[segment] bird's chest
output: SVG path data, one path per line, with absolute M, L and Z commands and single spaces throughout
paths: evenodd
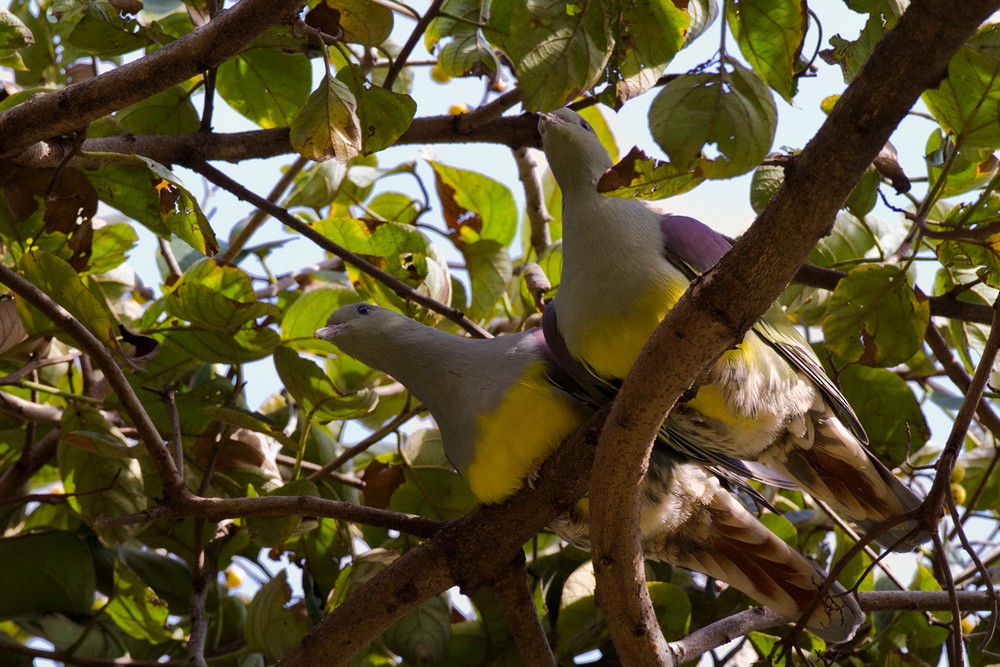
M 578 296 L 570 290 L 563 291 L 567 284 L 560 287 L 561 293 L 558 300 L 573 304 L 572 308 L 559 309 L 558 313 L 560 328 L 571 354 L 584 362 L 602 377 L 622 379 L 626 376 L 655 328 L 683 293 L 686 285 L 663 280 L 652 280 L 640 285 L 632 285 L 617 280 L 612 276 L 600 285 L 594 285 Z

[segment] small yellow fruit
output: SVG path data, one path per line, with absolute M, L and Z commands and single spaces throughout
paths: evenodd
M 225 571 L 226 585 L 228 589 L 233 589 L 242 584 L 243 578 L 239 569 L 235 567 L 231 567 Z
M 976 628 L 977 624 L 977 617 L 970 615 L 963 618 L 961 622 L 961 626 L 963 634 L 970 634 Z
M 463 103 L 460 104 L 453 104 L 449 109 L 449 115 L 459 115 L 470 111 L 467 105 Z
M 443 84 L 448 82 L 452 77 L 448 74 L 436 63 L 431 70 L 431 77 L 435 82 Z
M 965 503 L 967 496 L 966 488 L 962 484 L 953 483 L 951 486 L 951 490 L 954 501 L 957 505 L 961 505 Z
M 963 481 L 966 474 L 966 467 L 960 464 L 956 464 L 952 471 L 951 480 L 952 483 L 959 483 Z

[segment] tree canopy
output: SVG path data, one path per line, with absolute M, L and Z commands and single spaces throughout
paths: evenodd
M 246 0 L 227 7 L 214 0 L 15 0 L 0 13 L 0 63 L 6 68 L 0 115 L 0 663 L 25 666 L 38 657 L 76 665 L 567 664 L 585 653 L 607 665 L 679 664 L 715 650 L 717 659 L 864 664 L 995 664 L 1000 653 L 993 593 L 1000 500 L 996 303 L 1000 292 L 1000 24 L 987 22 L 1000 0 L 844 0 L 866 22 L 859 36 L 831 34 L 822 4 L 796 0 L 492 0 L 435 0 L 415 8 L 393 0 Z M 460 336 L 490 336 L 531 327 L 560 284 L 561 196 L 538 153 L 537 113 L 573 104 L 613 148 L 608 113 L 649 99 L 648 124 L 655 144 L 630 151 L 600 182 L 607 196 L 667 200 L 710 181 L 754 172 L 747 196 L 759 217 L 724 259 L 664 320 L 618 396 L 544 464 L 535 483 L 501 505 L 480 507 L 443 455 L 439 435 L 401 385 L 312 335 L 343 304 L 369 300 Z M 861 418 L 876 456 L 928 496 L 917 517 L 938 535 L 903 566 L 882 559 L 850 525 L 800 491 L 758 489 L 779 512 L 761 511 L 767 527 L 857 593 L 870 622 L 848 646 L 829 646 L 717 581 L 637 557 L 636 517 L 629 515 L 653 434 L 669 408 L 779 296 Z M 774 146 L 777 118 L 808 76 L 821 68 L 837 68 L 845 85 L 827 92 L 825 125 L 797 146 Z M 454 164 L 419 153 L 418 146 L 487 142 L 507 148 L 521 182 L 502 182 L 483 159 Z M 412 92 L 427 68 L 442 89 L 475 80 L 483 103 L 439 117 L 423 113 Z M 568 546 L 546 527 L 561 509 L 590 494 L 594 554 Z M 919 118 L 927 132 L 919 163 L 901 162 L 889 138 L 906 116 Z M 712 59 L 687 72 L 672 66 L 679 51 L 704 41 L 719 44 Z M 214 207 L 219 192 L 255 207 L 246 220 Z M 231 133 L 218 128 L 223 105 L 259 129 Z M 282 386 L 262 392 L 254 365 L 271 364 Z M 249 181 L 233 172 L 259 158 L 277 158 Z M 156 269 L 136 260 L 142 244 L 156 247 Z M 389 147 L 413 147 L 404 162 L 385 159 Z M 184 184 L 180 168 L 204 180 L 201 190 Z M 302 242 L 323 258 L 302 261 Z M 248 388 L 270 397 L 251 405 Z

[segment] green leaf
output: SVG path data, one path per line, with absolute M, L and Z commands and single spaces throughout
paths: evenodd
M 468 312 L 471 318 L 477 320 L 485 319 L 492 313 L 494 308 L 504 297 L 509 282 L 513 274 L 513 266 L 506 246 L 489 239 L 483 239 L 472 244 L 460 246 L 472 284 L 472 302 Z
M 439 52 L 437 66 L 446 76 L 457 77 L 472 73 L 493 75 L 499 70 L 499 62 L 493 49 L 484 37 L 482 30 L 478 27 L 487 20 L 488 14 L 484 13 L 489 6 L 476 0 L 446 0 L 441 7 L 441 14 L 431 21 L 424 35 L 425 46 L 429 52 L 444 38 L 451 38 Z M 452 17 L 464 19 L 459 21 Z
M 382 638 L 390 650 L 411 664 L 422 663 L 434 664 L 444 655 L 451 639 L 451 608 L 445 596 L 437 596 L 428 600 L 409 612 L 383 632 Z
M 89 54 L 107 56 L 118 55 L 141 49 L 151 43 L 145 31 L 135 19 L 123 19 L 117 9 L 109 2 L 88 2 L 86 11 L 69 34 L 68 40 L 71 45 Z
M 586 0 L 579 4 L 572 4 L 558 0 L 502 0 L 491 5 L 490 29 L 494 31 L 490 36 L 506 53 L 513 65 L 523 97 L 523 107 L 529 111 L 544 111 L 561 107 L 594 85 L 601 79 L 610 56 L 613 39 L 604 7 Z
M 416 112 L 416 104 L 410 96 L 398 93 L 379 87 L 369 85 L 361 69 L 356 65 L 350 65 L 339 70 L 336 77 L 348 86 L 357 103 L 357 116 L 361 134 L 362 154 L 369 155 L 393 145 L 409 126 Z
M 759 516 L 760 522 L 768 529 L 794 549 L 798 550 L 798 534 L 794 525 L 785 516 L 771 512 L 766 512 Z
M 306 102 L 310 94 L 311 66 L 309 59 L 301 54 L 290 54 L 272 49 L 252 49 L 241 53 L 225 62 L 218 68 L 216 82 L 217 90 L 224 100 L 236 111 L 263 128 L 285 127 L 290 125 L 295 115 Z
M 145 492 L 141 468 L 135 459 L 113 459 L 78 448 L 60 444 L 58 452 L 58 465 L 67 494 L 77 494 L 68 496 L 68 502 L 71 508 L 90 522 L 94 519 L 136 513 L 145 509 L 148 501 Z M 132 525 L 99 530 L 104 539 L 115 542 L 127 540 L 140 530 L 141 526 Z
M 368 413 L 373 409 L 378 399 L 377 394 L 369 390 L 363 390 L 351 395 L 343 395 L 338 392 L 329 377 L 315 364 L 302 358 L 294 350 L 281 346 L 274 351 L 274 365 L 286 389 L 313 421 L 324 423 L 334 420 L 358 417 Z
M 835 289 L 822 324 L 825 339 L 830 350 L 843 362 L 859 362 L 872 366 L 886 367 L 904 362 L 916 353 L 922 343 L 930 315 L 929 302 L 915 293 L 905 273 L 895 266 L 864 265 L 851 270 Z
M 363 256 L 378 267 L 438 301 L 450 303 L 451 287 L 447 262 L 440 252 L 421 231 L 410 225 L 349 218 L 319 220 L 312 227 L 335 243 Z M 347 268 L 348 275 L 359 296 L 359 300 L 369 301 L 405 312 L 411 311 L 415 308 L 379 282 L 350 265 Z
M 393 12 L 389 7 L 369 0 L 325 0 L 325 4 L 339 12 L 339 25 L 343 32 L 342 38 L 344 42 L 368 45 L 380 45 L 388 39 L 393 27 Z
M 741 174 L 757 166 L 771 147 L 776 127 L 776 110 L 769 89 L 753 72 L 726 57 L 720 65 L 720 72 L 683 75 L 672 81 L 656 96 L 649 110 L 649 123 L 654 138 L 678 169 L 691 169 L 707 178 L 727 178 Z M 706 156 L 702 150 L 707 146 L 717 153 L 716 157 Z
M 357 115 L 357 101 L 346 84 L 326 73 L 317 89 L 311 93 L 306 103 L 295 117 L 290 128 L 290 138 L 293 148 L 304 157 L 318 162 L 333 158 L 343 164 L 362 152 L 362 132 Z
M 920 405 L 908 384 L 896 374 L 885 369 L 852 364 L 841 371 L 839 377 L 841 389 L 863 424 L 869 437 L 869 447 L 878 459 L 890 467 L 898 465 L 905 461 L 909 452 L 918 450 L 930 438 L 930 431 Z
M 639 0 L 621 4 L 620 13 L 616 18 L 616 27 L 612 31 L 615 37 L 613 54 L 608 65 L 609 69 L 617 74 L 608 92 L 614 94 L 614 108 L 653 87 L 682 46 L 690 23 L 690 17 L 687 11 L 670 0 Z
M 310 626 L 302 601 L 286 607 L 291 600 L 291 589 L 288 583 L 286 570 L 282 569 L 277 575 L 259 589 L 251 602 L 247 611 L 246 636 L 250 650 L 262 652 L 270 661 L 278 660 L 304 637 Z
M 52 612 L 83 613 L 91 611 L 96 587 L 96 575 L 90 550 L 75 534 L 61 531 L 46 531 L 0 539 L 0 559 L 9 574 L 0 578 L 0 617 L 6 618 L 30 614 L 47 614 Z
M 605 619 L 596 604 L 594 594 L 596 583 L 592 561 L 587 561 L 575 569 L 566 580 L 562 590 L 556 627 L 557 642 L 553 650 L 559 659 L 568 659 L 580 654 L 600 647 L 610 636 Z
M 117 321 L 105 302 L 98 300 L 83 283 L 74 269 L 65 261 L 42 251 L 34 251 L 26 254 L 22 257 L 18 267 L 23 276 L 65 309 L 110 349 L 117 351 L 119 347 L 117 340 Z M 23 320 L 25 313 L 23 300 L 17 300 Z
M 687 166 L 650 158 L 637 148 L 633 148 L 625 158 L 602 176 L 598 184 L 598 190 L 610 196 L 651 200 L 663 199 L 681 194 L 694 188 L 704 180 L 697 170 Z
M 31 31 L 16 16 L 6 9 L 0 10 L 0 53 L 6 55 L 34 43 L 34 38 Z
M 190 613 L 190 600 L 193 588 L 193 574 L 189 566 L 175 557 L 169 557 L 148 549 L 144 550 L 137 547 L 119 546 L 117 553 L 119 562 L 144 583 L 155 591 L 155 595 L 167 603 L 170 613 L 180 615 Z
M 131 637 L 154 644 L 164 643 L 172 637 L 167 628 L 168 609 L 166 603 L 133 572 L 120 561 L 116 561 L 114 569 L 114 593 L 104 610 L 114 622 L 116 626 Z
M 214 259 L 206 258 L 197 262 L 186 271 L 163 300 L 164 310 L 169 314 L 201 327 L 222 332 L 233 332 L 258 318 L 280 314 L 280 308 L 268 303 L 257 301 L 254 296 L 249 276 L 242 270 L 231 265 L 218 263 Z
M 219 248 L 213 231 L 197 201 L 185 187 L 177 176 L 155 161 L 138 156 L 126 156 L 118 154 L 112 156 L 117 164 L 82 170 L 97 192 L 101 200 L 147 227 L 152 232 L 165 239 L 174 234 L 197 251 L 207 255 L 215 254 Z
M 142 450 L 141 446 L 127 444 L 125 437 L 118 428 L 112 425 L 99 411 L 70 404 L 64 411 L 61 442 L 110 458 L 125 460 L 136 458 Z
M 233 364 L 247 363 L 261 359 L 269 355 L 280 342 L 278 334 L 270 328 L 243 328 L 232 334 L 221 332 L 193 329 L 189 330 L 172 330 L 163 337 L 187 352 L 194 359 L 204 362 L 213 362 Z
M 282 339 L 285 344 L 299 351 L 313 352 L 319 354 L 328 354 L 336 349 L 332 343 L 315 338 L 315 331 L 324 326 L 329 315 L 339 307 L 359 300 L 357 293 L 348 287 L 323 287 L 308 291 L 286 309 L 282 322 Z
M 727 4 L 727 20 L 743 55 L 758 74 L 787 101 L 790 103 L 795 91 L 794 76 L 808 23 L 807 5 L 803 0 L 737 0 Z
M 670 583 L 654 581 L 649 581 L 647 586 L 660 627 L 667 641 L 674 641 L 680 639 L 688 634 L 691 617 L 691 602 L 686 592 L 678 586 Z
M 450 235 L 457 244 L 470 244 L 482 239 L 491 239 L 505 246 L 512 242 L 517 230 L 518 213 L 513 196 L 507 187 L 495 180 L 479 173 L 448 166 L 435 161 L 428 161 L 434 170 L 438 194 L 442 205 L 442 215 L 448 227 Z
M 91 255 L 85 269 L 79 273 L 84 275 L 108 272 L 124 263 L 130 250 L 134 248 L 138 242 L 138 236 L 132 226 L 127 224 L 113 224 L 94 229 L 91 245 Z
M 402 450 L 404 461 L 405 482 L 391 493 L 389 508 L 394 511 L 407 512 L 441 520 L 453 519 L 467 514 L 478 504 L 464 480 L 454 472 L 454 468 L 445 456 L 439 431 L 435 429 L 421 429 L 407 437 Z
M 122 127 L 129 132 L 138 135 L 166 135 L 189 134 L 197 132 L 200 127 L 200 118 L 190 99 L 190 92 L 181 85 L 171 87 L 117 112 L 116 115 Z
M 838 34 L 833 35 L 830 39 L 831 49 L 819 53 L 827 63 L 839 65 L 842 70 L 844 81 L 848 83 L 852 82 L 860 72 L 877 45 L 882 40 L 886 31 L 891 29 L 897 20 L 893 17 L 887 17 L 875 10 L 870 15 L 862 31 L 857 39 L 852 41 L 845 39 Z
M 871 591 L 875 589 L 875 581 L 872 569 L 872 559 L 862 550 L 846 563 L 836 580 L 849 590 L 857 587 L 857 591 Z M 840 528 L 835 528 L 836 547 L 831 563 L 841 563 L 843 558 L 856 542 L 845 534 Z
M 924 154 L 928 172 L 928 177 L 931 187 L 936 187 L 937 183 L 942 177 L 946 178 L 945 184 L 940 188 L 939 197 L 943 199 L 975 190 L 984 186 L 997 174 L 998 160 L 992 153 L 982 160 L 968 160 L 960 154 L 955 155 L 956 148 L 953 137 L 944 135 L 937 127 L 929 136 Z M 943 168 L 950 160 L 950 164 L 947 173 Z
M 925 91 L 922 98 L 942 128 L 955 136 L 961 153 L 976 162 L 986 157 L 983 151 L 991 151 L 1000 145 L 1000 119 L 996 111 L 1000 103 L 1000 61 L 974 48 L 963 46 L 955 54 L 949 64 L 946 79 L 935 88 Z

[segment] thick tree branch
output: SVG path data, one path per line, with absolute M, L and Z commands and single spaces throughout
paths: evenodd
M 244 0 L 230 9 L 222 12 L 208 24 L 144 57 L 95 77 L 52 93 L 39 95 L 0 114 L 0 156 L 9 156 L 41 140 L 83 129 L 89 123 L 103 116 L 147 98 L 154 94 L 217 66 L 235 54 L 268 28 L 292 15 L 301 4 L 301 0 Z
M 592 545 L 599 597 L 621 660 L 628 665 L 660 665 L 673 663 L 652 611 L 641 563 L 638 523 L 639 489 L 653 439 L 665 415 L 685 389 L 726 349 L 731 348 L 782 292 L 817 241 L 831 229 L 836 213 L 854 185 L 924 89 L 937 85 L 944 75 L 951 55 L 1000 3 L 983 0 L 955 4 L 949 0 L 927 0 L 912 3 L 896 27 L 881 41 L 857 78 L 847 89 L 820 130 L 798 157 L 769 206 L 715 269 L 696 282 L 653 334 L 618 395 L 602 436 L 591 486 Z
M 489 584 L 509 570 L 511 561 L 520 554 L 522 545 L 558 514 L 567 510 L 586 492 L 598 432 L 608 411 L 606 406 L 549 458 L 542 467 L 535 488 L 526 487 L 500 505 L 485 506 L 466 516 L 448 523 L 431 538 L 401 556 L 391 566 L 360 586 L 339 606 L 310 631 L 306 638 L 279 663 L 284 667 L 307 667 L 318 664 L 334 667 L 345 664 L 377 638 L 386 627 L 422 602 L 457 584 L 467 593 Z

